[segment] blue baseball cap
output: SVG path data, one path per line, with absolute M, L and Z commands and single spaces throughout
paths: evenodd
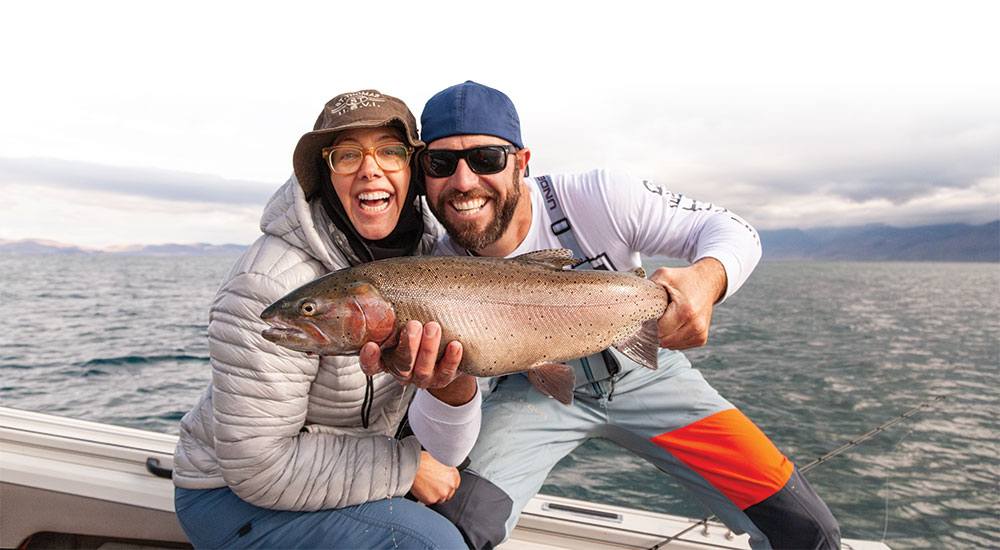
M 434 95 L 426 104 L 421 115 L 421 140 L 428 144 L 435 140 L 455 135 L 489 135 L 501 138 L 521 149 L 523 145 L 521 136 L 519 118 L 515 108 L 508 96 L 498 90 L 470 81 L 450 87 Z

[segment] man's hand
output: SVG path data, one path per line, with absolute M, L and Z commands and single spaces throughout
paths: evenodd
M 468 376 L 456 371 L 462 359 L 462 345 L 456 341 L 449 342 L 438 362 L 441 339 L 440 325 L 432 320 L 423 326 L 419 321 L 411 320 L 400 332 L 398 344 L 393 348 L 385 350 L 385 355 L 377 344 L 372 342 L 367 343 L 360 352 L 360 361 L 363 372 L 369 376 L 382 372 L 389 372 L 404 386 L 412 384 L 425 389 L 437 389 L 444 388 L 460 377 Z
M 658 268 L 649 279 L 664 287 L 671 299 L 665 312 L 658 321 L 659 346 L 678 351 L 703 346 L 707 341 L 713 307 L 725 294 L 727 286 L 727 277 L 722 263 L 713 258 L 703 258 L 694 264 L 683 268 Z
M 410 491 L 421 503 L 428 505 L 441 503 L 451 498 L 460 484 L 460 474 L 456 468 L 446 466 L 437 461 L 426 451 L 421 451 L 420 462 L 413 482 Z

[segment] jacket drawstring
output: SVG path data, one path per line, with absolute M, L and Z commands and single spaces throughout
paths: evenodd
M 373 382 L 373 376 L 366 376 L 367 379 L 366 384 L 366 388 L 361 410 L 361 417 L 363 428 L 368 429 L 369 423 L 370 415 L 374 399 Z

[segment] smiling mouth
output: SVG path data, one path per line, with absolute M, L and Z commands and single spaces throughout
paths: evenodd
M 383 191 L 374 191 L 370 192 L 364 192 L 357 195 L 357 197 L 360 209 L 366 212 L 375 213 L 382 212 L 390 207 L 392 196 L 390 193 Z
M 472 215 L 479 212 L 487 204 L 488 200 L 486 197 L 477 197 L 475 198 L 460 200 L 454 200 L 450 203 L 453 209 L 457 211 L 461 215 L 465 216 Z

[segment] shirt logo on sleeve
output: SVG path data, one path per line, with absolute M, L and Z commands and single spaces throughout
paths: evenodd
M 702 202 L 668 191 L 661 186 L 653 184 L 647 180 L 643 180 L 644 187 L 649 191 L 662 197 L 667 200 L 671 208 L 679 208 L 694 212 L 700 211 L 719 212 L 729 212 L 726 208 L 709 203 Z

